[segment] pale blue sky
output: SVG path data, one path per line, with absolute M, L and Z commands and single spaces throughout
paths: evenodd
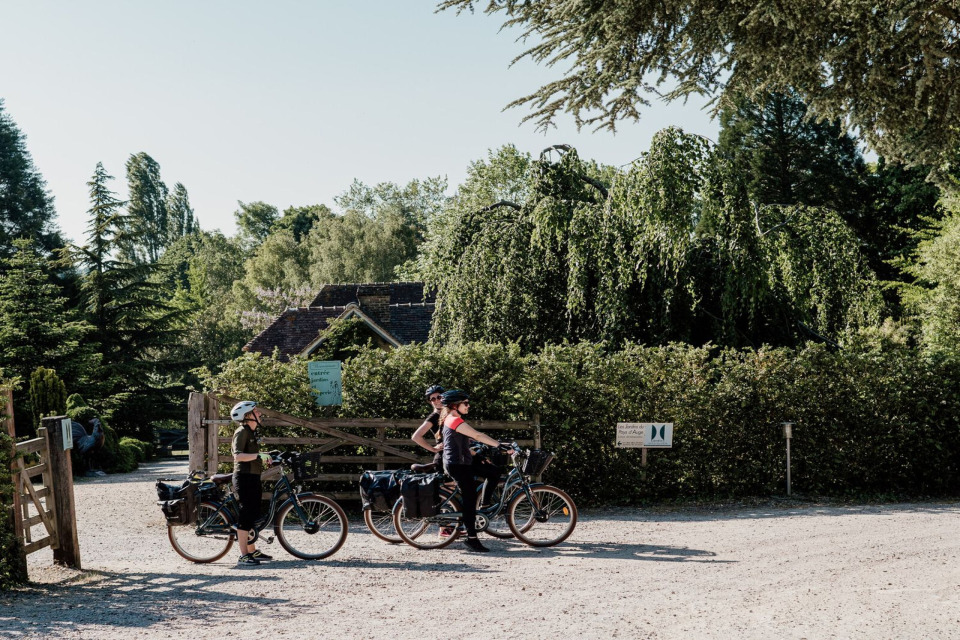
M 236 202 L 262 200 L 283 209 L 291 205 L 328 204 L 355 179 L 371 184 L 447 175 L 452 189 L 463 179 L 468 164 L 507 142 L 534 154 L 554 143 L 574 144 L 582 156 L 608 164 L 624 165 L 644 152 L 654 132 L 672 124 L 716 140 L 717 126 L 698 102 L 653 105 L 642 123 L 624 123 L 617 134 L 576 131 L 569 119 L 545 136 L 530 123 L 520 125 L 524 109 L 501 110 L 512 99 L 525 95 L 560 73 L 525 62 L 508 69 L 510 61 L 524 49 L 514 33 L 499 32 L 500 20 L 479 14 L 434 13 L 434 3 L 427 0 L 203 1 L 130 2 L 126 0 L 28 1 L 0 0 L 0 93 L 8 113 L 27 136 L 27 145 L 55 200 L 61 228 L 74 242 L 82 239 L 88 205 L 86 184 L 99 160 L 115 178 L 113 189 L 125 197 L 125 162 L 130 154 L 144 150 L 160 163 L 166 185 L 184 182 L 202 227 L 233 234 Z

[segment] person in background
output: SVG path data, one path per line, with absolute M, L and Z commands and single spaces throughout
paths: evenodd
M 260 453 L 258 437 L 256 431 L 260 424 L 260 412 L 255 401 L 243 401 L 235 404 L 231 411 L 231 419 L 240 424 L 233 437 L 232 450 L 234 460 L 233 489 L 240 504 L 237 532 L 237 539 L 241 553 L 237 565 L 242 566 L 258 565 L 262 561 L 270 561 L 272 557 L 255 548 L 252 542 L 248 544 L 249 534 L 260 514 L 262 498 L 261 477 L 263 466 L 270 464 L 270 456 L 266 453 Z
M 439 385 L 432 385 L 426 389 L 425 398 L 431 406 L 432 411 L 414 433 L 411 438 L 414 442 L 435 455 L 432 463 L 436 465 L 438 470 L 442 468 L 442 454 L 443 446 L 439 420 L 442 407 L 442 396 L 444 389 Z M 424 438 L 428 432 L 432 432 L 437 443 L 432 445 Z

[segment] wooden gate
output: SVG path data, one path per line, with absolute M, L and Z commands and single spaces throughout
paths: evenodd
M 55 563 L 81 568 L 76 522 L 71 459 L 69 449 L 72 444 L 72 436 L 64 437 L 69 431 L 69 420 L 64 416 L 43 418 L 37 438 L 15 444 L 16 454 L 12 466 L 14 489 L 14 502 L 13 506 L 15 530 L 22 543 L 24 556 L 47 547 L 52 548 Z M 8 392 L 5 418 L 9 434 L 15 436 L 12 408 L 12 394 Z M 68 427 L 62 427 L 66 419 Z
M 264 427 L 303 427 L 317 434 L 306 437 L 260 437 L 263 450 L 288 447 L 321 452 L 320 465 L 328 466 L 358 465 L 366 469 L 398 468 L 403 465 L 431 462 L 432 458 L 410 440 L 410 436 L 423 420 L 396 419 L 300 418 L 261 407 Z M 228 397 L 211 394 L 191 393 L 188 405 L 188 432 L 191 470 L 203 470 L 210 474 L 215 473 L 220 465 L 233 465 L 229 449 L 234 426 L 228 415 L 220 415 L 220 406 L 228 410 L 238 400 Z M 532 421 L 510 421 L 470 420 L 481 431 L 505 431 L 522 446 L 540 448 L 539 420 L 536 415 Z M 322 473 L 317 482 L 358 482 L 359 474 L 354 471 Z M 326 494 L 338 499 L 359 499 L 359 489 Z M 352 451 L 338 454 L 335 449 L 348 446 Z

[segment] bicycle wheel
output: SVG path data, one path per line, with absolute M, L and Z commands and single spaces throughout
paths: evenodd
M 231 548 L 235 535 L 225 515 L 219 511 L 219 505 L 211 502 L 201 502 L 198 507 L 198 519 L 196 524 L 191 526 L 168 526 L 168 538 L 175 551 L 184 558 L 195 563 L 210 563 L 222 558 Z
M 392 512 L 376 512 L 370 508 L 364 511 L 364 521 L 370 532 L 383 541 L 394 544 L 404 542 L 398 535 L 394 524 Z
M 478 513 L 478 521 L 480 516 L 487 520 L 488 524 L 482 531 L 496 538 L 503 539 L 509 539 L 514 537 L 507 523 L 506 515 L 507 509 L 505 506 L 500 509 L 498 513 L 486 514 L 480 514 L 480 503 L 483 495 L 478 491 L 477 503 Z M 503 484 L 501 481 L 495 489 L 491 498 L 492 505 L 499 505 L 502 501 Z
M 556 545 L 568 538 L 576 526 L 578 515 L 576 507 L 569 495 L 558 488 L 546 485 L 541 485 L 529 488 L 533 503 L 524 492 L 519 493 L 511 502 L 507 510 L 507 522 L 511 531 L 521 541 L 531 546 L 544 547 Z
M 278 542 L 291 554 L 302 559 L 322 559 L 331 555 L 341 548 L 346 539 L 348 531 L 348 522 L 346 514 L 338 504 L 325 496 L 311 494 L 298 497 L 306 520 L 301 519 L 295 504 L 292 500 L 285 503 L 277 513 L 274 529 Z
M 460 519 L 452 517 L 444 517 L 442 513 L 457 513 L 461 510 L 459 503 L 452 498 L 444 503 L 441 507 L 441 515 L 427 518 L 406 518 L 403 511 L 403 497 L 395 503 L 393 510 L 393 519 L 396 532 L 403 541 L 412 546 L 422 550 L 443 548 L 451 544 L 459 535 L 458 527 Z

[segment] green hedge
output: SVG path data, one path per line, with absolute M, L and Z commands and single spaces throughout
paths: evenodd
M 342 415 L 420 418 L 428 411 L 421 392 L 431 382 L 468 389 L 472 396 L 471 417 L 521 420 L 539 412 L 545 447 L 558 454 L 545 479 L 569 490 L 585 504 L 635 504 L 651 500 L 706 499 L 782 494 L 785 482 L 784 442 L 780 422 L 795 421 L 793 444 L 793 488 L 800 493 L 830 496 L 947 496 L 960 492 L 960 367 L 955 361 L 934 359 L 891 339 L 873 337 L 836 352 L 815 344 L 799 349 L 720 350 L 679 345 L 652 347 L 632 345 L 614 353 L 592 344 L 553 346 L 524 357 L 514 345 L 471 344 L 460 346 L 413 345 L 392 351 L 366 350 L 345 364 Z M 257 398 L 266 406 L 301 415 L 320 415 L 309 394 L 304 361 L 282 362 L 247 353 L 206 382 L 237 397 Z M 647 468 L 640 467 L 640 451 L 614 447 L 616 422 L 674 422 L 674 448 L 650 453 Z

